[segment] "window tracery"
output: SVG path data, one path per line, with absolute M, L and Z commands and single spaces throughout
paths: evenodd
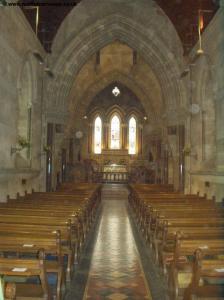
M 129 154 L 136 154 L 136 142 L 137 132 L 136 119 L 133 117 L 131 117 L 129 121 Z
M 98 117 L 100 116 L 96 117 L 94 124 L 94 153 L 96 154 L 100 154 L 102 150 L 102 121 L 100 117 Z
M 120 120 L 117 115 L 114 115 L 111 120 L 111 149 L 120 149 Z

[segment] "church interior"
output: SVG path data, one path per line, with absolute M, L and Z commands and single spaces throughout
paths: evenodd
M 0 0 L 0 204 L 0 300 L 184 300 L 224 300 L 224 102 L 224 0 L 64 0 Z

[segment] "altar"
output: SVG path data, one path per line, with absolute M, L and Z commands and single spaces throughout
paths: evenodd
M 125 165 L 111 164 L 107 164 L 109 165 L 104 165 L 102 169 L 102 178 L 103 182 L 108 183 L 124 183 L 128 182 L 128 173 L 127 166 Z

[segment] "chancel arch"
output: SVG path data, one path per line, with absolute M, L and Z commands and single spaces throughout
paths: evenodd
M 58 81 L 63 85 L 63 89 L 56 85 L 57 92 L 53 94 L 55 99 L 60 98 L 61 105 L 67 105 L 64 101 L 71 89 L 73 79 L 77 74 L 87 59 L 95 53 L 113 41 L 118 40 L 128 45 L 133 49 L 140 53 L 151 66 L 159 80 L 163 85 L 163 93 L 170 106 L 173 101 L 177 104 L 185 101 L 180 101 L 179 97 L 184 94 L 179 92 L 182 86 L 178 79 L 180 63 L 175 58 L 175 54 L 181 53 L 182 49 L 176 33 L 171 23 L 168 19 L 154 3 L 153 1 L 142 1 L 142 6 L 138 4 L 139 10 L 135 13 L 136 20 L 127 8 L 135 5 L 135 1 L 131 4 L 120 4 L 120 14 L 117 13 L 117 7 L 113 6 L 113 2 L 107 4 L 103 11 L 102 18 L 99 19 L 98 11 L 94 20 L 94 6 L 92 2 L 88 1 L 83 1 L 77 9 L 71 12 L 68 18 L 63 24 L 56 37 L 53 49 L 55 65 L 55 71 L 58 77 Z M 86 23 L 82 29 L 79 22 L 76 26 L 70 26 L 74 22 L 71 16 L 75 16 L 78 11 L 88 7 L 91 4 L 92 14 L 90 19 Z M 164 25 L 166 29 L 160 31 L 161 27 L 149 25 L 153 29 L 147 32 L 141 28 L 143 24 L 143 19 L 145 22 L 144 27 L 150 19 L 148 14 L 154 13 L 158 11 L 158 17 Z M 175 48 L 173 48 L 167 38 L 165 31 L 168 31 L 176 41 Z M 56 55 L 61 52 L 61 43 L 62 35 L 64 49 L 62 54 L 58 60 Z M 69 37 L 67 44 L 62 33 L 65 29 Z M 83 49 L 80 40 L 85 41 Z M 74 32 L 79 28 L 79 34 Z M 67 30 L 68 20 L 70 25 Z M 146 19 L 145 11 L 148 11 Z M 92 25 L 89 24 L 92 18 Z M 169 48 L 169 55 L 166 54 Z M 153 23 L 156 18 L 152 18 Z M 166 47 L 163 43 L 167 42 Z
M 107 73 L 102 73 L 102 75 L 94 81 L 91 85 L 87 87 L 87 90 L 83 91 L 79 97 L 79 89 L 77 92 L 77 87 L 84 81 L 75 81 L 76 83 L 74 91 L 72 93 L 72 98 L 70 102 L 71 111 L 70 112 L 69 122 L 68 126 L 72 124 L 73 119 L 80 115 L 85 115 L 86 110 L 89 105 L 94 97 L 113 83 L 115 87 L 117 82 L 126 87 L 134 93 L 141 102 L 143 107 L 146 112 L 150 112 L 150 122 L 154 123 L 154 126 L 156 126 L 161 122 L 156 112 L 156 107 L 153 107 L 152 100 L 156 93 L 157 101 L 159 102 L 161 101 L 160 92 L 153 91 L 153 87 L 156 86 L 156 82 L 152 81 L 151 83 L 152 87 L 151 87 L 146 90 L 142 84 L 142 76 L 139 81 L 136 80 L 129 75 L 123 72 L 117 71 L 119 70 L 115 70 Z M 127 107 L 128 113 L 130 114 L 133 112 L 138 114 L 133 107 Z M 107 115 L 111 112 L 110 108 L 106 113 Z M 91 72 L 88 68 L 86 71 Z M 74 104 L 74 98 L 76 102 Z M 79 105 L 80 102 L 83 105 Z M 150 87 L 150 83 L 148 82 L 148 83 Z
M 93 99 L 96 90 L 91 92 L 91 86 L 101 88 L 100 79 L 105 84 L 104 78 L 109 73 L 123 73 L 123 78 L 127 78 L 128 83 L 133 82 L 133 86 L 138 86 L 139 94 L 144 94 L 141 99 L 147 115 L 151 115 L 146 121 L 152 125 L 153 131 L 162 132 L 162 129 L 174 114 L 178 116 L 179 105 L 186 104 L 186 93 L 184 85 L 179 79 L 180 74 L 183 67 L 183 62 L 177 59 L 183 50 L 178 37 L 170 21 L 157 5 L 152 1 L 141 0 L 142 6 L 138 4 L 139 9 L 134 18 L 131 12 L 135 2 L 119 4 L 119 13 L 113 1 L 109 0 L 103 10 L 100 19 L 97 11 L 95 15 L 93 2 L 85 0 L 75 10 L 71 12 L 62 25 L 55 39 L 52 51 L 52 58 L 51 62 L 54 67 L 56 86 L 53 80 L 48 89 L 47 115 L 50 110 L 50 115 L 55 114 L 55 116 L 64 111 L 64 120 L 68 137 L 72 135 L 73 129 L 72 121 L 78 116 L 84 116 L 86 104 Z M 104 67 L 100 56 L 108 45 L 118 42 L 126 45 L 131 53 L 137 53 L 137 61 L 132 65 L 123 66 L 122 72 L 116 63 L 109 64 L 115 68 L 103 73 Z M 86 8 L 90 5 L 93 9 L 91 17 L 73 27 L 74 22 L 71 16 L 75 16 L 78 11 Z M 128 151 L 128 128 L 124 127 L 121 132 L 127 132 L 122 139 L 123 146 Z M 91 66 L 92 74 L 87 67 L 91 61 L 96 61 L 96 52 L 100 55 L 99 63 Z M 158 19 L 152 18 L 147 32 L 143 29 L 149 21 L 150 13 L 158 15 Z M 76 80 L 80 74 L 91 74 L 83 80 L 81 85 Z M 137 133 L 138 144 L 144 139 L 144 129 Z M 81 91 L 77 87 L 88 82 L 92 83 Z M 146 76 L 150 74 L 151 78 L 147 80 L 139 74 L 140 69 Z M 164 27 L 153 26 L 160 19 Z M 80 120 L 76 127 L 81 127 L 84 121 Z M 143 146 L 138 147 L 138 153 L 143 152 Z M 175 43 L 171 43 L 167 36 L 171 36 Z M 109 140 L 103 139 L 103 144 L 109 144 Z M 67 31 L 66 40 L 61 33 Z M 118 56 L 112 62 L 118 61 L 122 57 Z M 107 133 L 103 127 L 103 136 Z M 165 114 L 168 118 L 162 118 Z M 147 10 L 147 18 L 145 13 Z

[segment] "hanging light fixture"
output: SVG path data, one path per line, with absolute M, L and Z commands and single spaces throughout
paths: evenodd
M 112 91 L 112 92 L 114 95 L 116 97 L 120 95 L 120 91 L 118 87 L 116 85 L 113 90 Z
M 202 32 L 205 26 L 204 21 L 204 14 L 207 13 L 214 13 L 212 12 L 214 11 L 210 10 L 199 9 L 198 12 L 198 28 L 199 44 L 199 49 L 197 50 L 197 54 L 199 55 L 204 54 L 204 50 L 202 48 Z

